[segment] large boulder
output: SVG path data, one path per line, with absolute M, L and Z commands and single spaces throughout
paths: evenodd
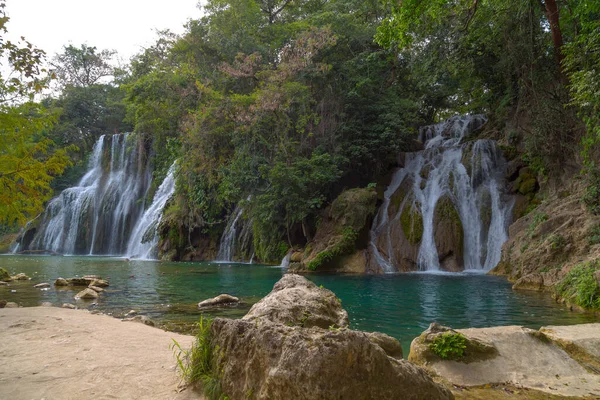
M 74 296 L 75 299 L 94 299 L 98 298 L 98 293 L 90 288 L 86 288 Z
M 388 357 L 382 348 L 372 343 L 365 333 L 347 329 L 331 330 L 316 328 L 304 328 L 266 322 L 258 323 L 246 320 L 231 320 L 217 318 L 212 325 L 213 344 L 218 346 L 222 391 L 231 399 L 371 399 L 452 399 L 452 395 L 447 389 L 437 384 L 420 368 L 407 361 Z
M 288 274 L 275 284 L 272 292 L 254 306 L 242 320 L 214 319 L 211 328 L 212 343 L 217 363 L 217 369 L 223 392 L 231 399 L 371 399 L 375 398 L 396 399 L 452 399 L 452 394 L 446 388 L 433 382 L 424 370 L 403 359 L 401 346 L 395 338 L 379 333 L 367 333 L 348 329 L 348 318 L 338 299 L 331 291 L 321 288 L 299 275 Z
M 341 300 L 332 292 L 326 289 L 318 287 L 312 282 L 299 275 L 293 274 L 287 274 L 274 285 L 272 292 L 253 306 L 243 319 L 248 320 L 257 320 L 304 327 L 306 328 L 315 326 L 326 329 L 330 327 L 348 327 L 348 315 L 341 305 Z

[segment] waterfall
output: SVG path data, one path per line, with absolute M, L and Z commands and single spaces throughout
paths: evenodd
M 175 178 L 176 162 L 170 168 L 166 177 L 158 189 L 150 206 L 139 220 L 132 232 L 128 245 L 126 254 L 131 258 L 148 259 L 153 259 L 157 257 L 156 248 L 159 238 L 158 233 L 158 229 L 162 216 L 162 212 L 167 202 L 175 191 Z
M 243 207 L 238 205 L 235 209 L 234 213 L 232 214 L 233 218 L 230 217 L 229 221 L 223 234 L 221 238 L 220 245 L 217 256 L 217 261 L 233 261 L 233 257 L 235 252 L 235 248 L 237 235 L 238 222 L 244 211 Z
M 374 220 L 371 231 L 370 250 L 375 260 L 384 272 L 415 270 L 431 271 L 490 270 L 499 262 L 501 247 L 506 240 L 513 200 L 503 192 L 502 178 L 505 162 L 495 143 L 491 140 L 463 141 L 467 136 L 487 122 L 482 115 L 454 117 L 442 123 L 420 128 L 420 138 L 426 148 L 422 151 L 407 154 L 404 167 L 397 170 L 384 194 L 383 202 Z
M 121 255 L 125 253 L 127 243 L 133 228 L 144 211 L 144 200 L 151 181 L 151 170 L 143 148 L 128 134 L 102 135 L 95 145 L 88 166 L 88 170 L 77 186 L 66 189 L 58 196 L 50 201 L 30 243 L 21 243 L 20 250 L 47 250 L 63 254 L 110 255 Z

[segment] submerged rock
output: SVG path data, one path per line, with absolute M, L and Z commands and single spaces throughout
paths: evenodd
M 55 286 L 69 286 L 69 282 L 66 279 L 62 278 L 57 278 L 54 283 Z
M 91 289 L 87 288 L 85 289 L 74 296 L 75 299 L 94 299 L 98 298 L 98 293 Z
M 96 286 L 90 285 L 89 284 L 88 288 L 93 290 L 98 293 L 105 291 L 103 290 L 105 289 Z
M 48 283 L 42 283 L 34 285 L 34 288 L 49 288 L 50 286 L 50 284 Z
M 239 298 L 232 296 L 228 294 L 222 294 L 213 298 L 205 300 L 199 303 L 198 304 L 198 308 L 204 308 L 217 306 L 234 304 L 239 302 Z
M 257 399 L 452 399 L 453 395 L 444 387 L 433 382 L 424 370 L 403 359 L 401 347 L 396 339 L 380 333 L 366 333 L 347 329 L 348 319 L 346 311 L 342 309 L 339 300 L 331 291 L 321 288 L 299 275 L 288 274 L 275 284 L 273 291 L 254 306 L 242 320 L 215 319 L 211 327 L 212 341 L 223 391 L 230 399 L 245 399 L 249 397 Z
M 255 304 L 243 318 L 245 320 L 257 320 L 299 326 L 306 328 L 315 326 L 326 329 L 330 327 L 348 327 L 348 315 L 341 305 L 341 301 L 332 291 L 317 287 L 314 283 L 299 275 L 293 274 L 287 274 L 275 284 L 271 293 Z

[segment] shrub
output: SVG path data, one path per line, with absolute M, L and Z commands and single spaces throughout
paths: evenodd
M 567 244 L 567 240 L 562 235 L 558 234 L 552 234 L 548 239 L 550 246 L 551 250 L 562 250 Z
M 600 215 L 600 172 L 597 168 L 588 173 L 587 178 L 587 183 L 582 200 L 590 212 L 595 215 Z
M 597 259 L 596 261 L 579 264 L 572 268 L 560 283 L 556 287 L 556 292 L 559 297 L 566 299 L 586 309 L 600 309 L 600 288 L 594 276 L 594 272 L 598 270 L 600 263 Z
M 544 213 L 540 212 L 537 212 L 533 217 L 533 219 L 526 232 L 526 235 L 530 237 L 531 238 L 536 228 L 543 222 L 548 220 L 548 215 Z
M 179 343 L 173 339 L 173 343 L 172 347 L 177 361 L 177 366 L 184 381 L 189 385 L 201 384 L 206 397 L 211 400 L 222 400 L 227 398 L 222 392 L 217 360 L 215 354 L 211 331 L 212 319 L 201 316 L 197 326 L 198 330 L 193 344 L 190 350 L 186 350 L 182 349 Z
M 464 356 L 467 343 L 467 340 L 465 336 L 459 333 L 446 332 L 436 337 L 429 346 L 429 348 L 433 353 L 446 360 L 454 360 L 459 359 Z
M 600 225 L 598 225 L 593 227 L 590 231 L 590 235 L 587 239 L 589 244 L 592 245 L 599 244 L 600 242 Z

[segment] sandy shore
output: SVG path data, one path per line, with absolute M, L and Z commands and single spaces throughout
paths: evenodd
M 52 307 L 33 307 L 28 308 L 0 309 L 0 398 L 17 400 L 96 399 L 200 399 L 201 395 L 188 389 L 178 392 L 179 377 L 175 368 L 176 363 L 170 345 L 174 338 L 185 348 L 190 348 L 193 337 L 164 331 L 135 322 L 124 322 L 109 316 L 91 314 L 87 311 L 64 309 Z

